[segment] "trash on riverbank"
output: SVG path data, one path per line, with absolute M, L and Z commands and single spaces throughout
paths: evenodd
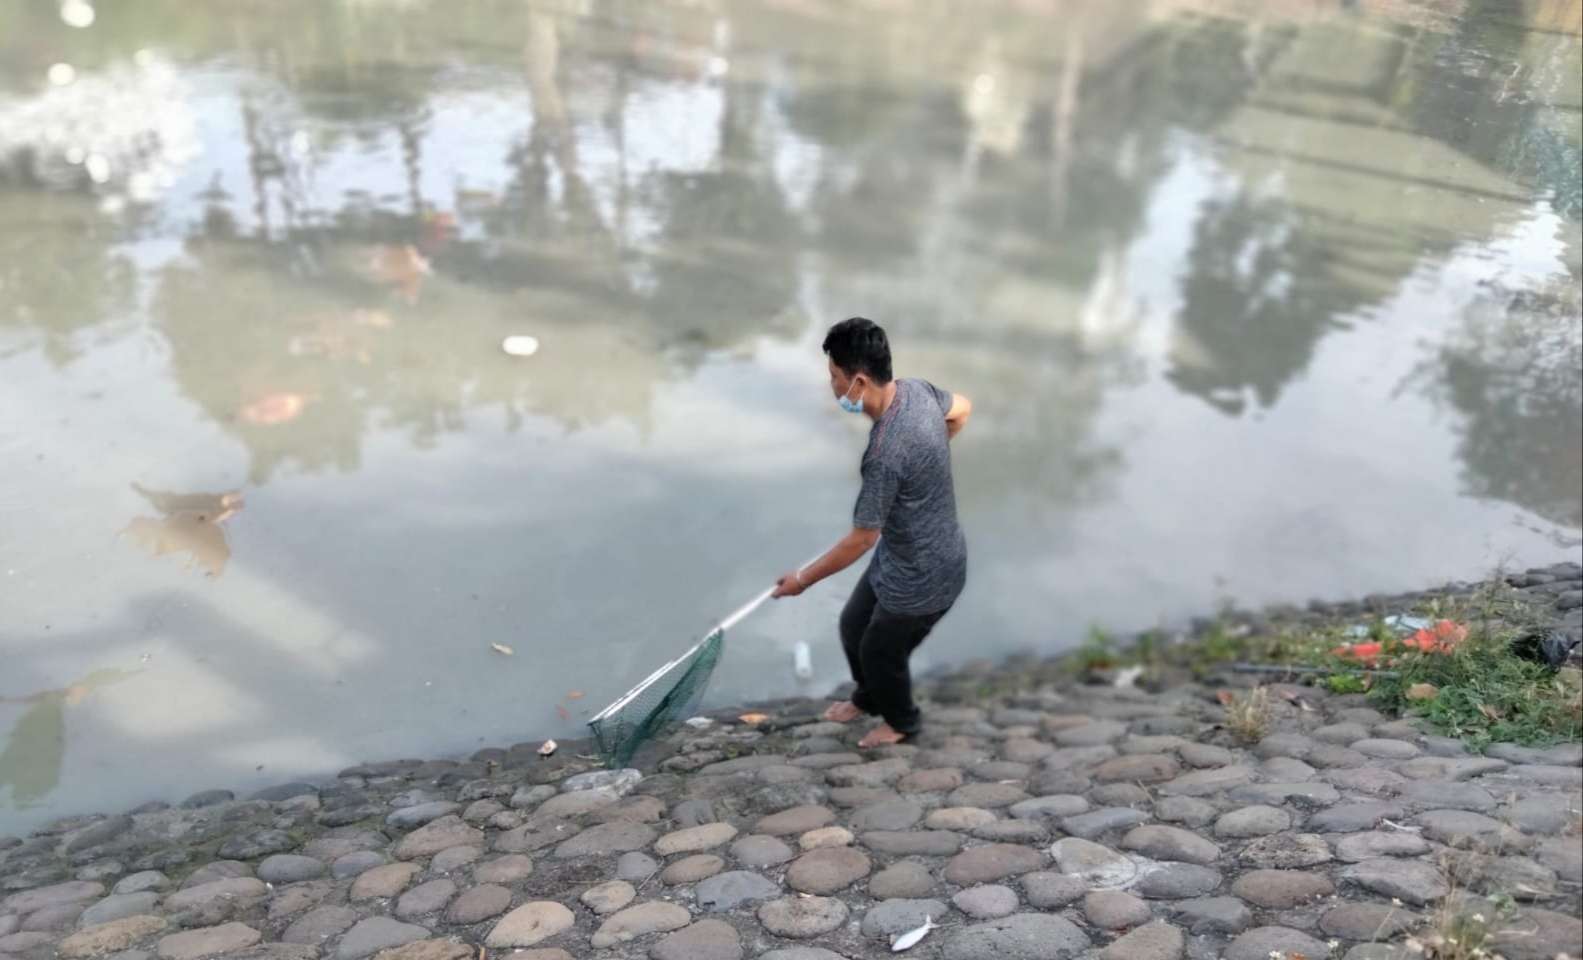
M 551 739 L 545 741 L 538 749 L 537 754 L 542 757 L 548 757 L 554 754 L 558 750 L 558 745 L 555 740 Z
M 530 335 L 513 335 L 505 337 L 502 343 L 502 350 L 509 355 L 523 357 L 533 356 L 539 350 L 539 342 L 537 338 Z

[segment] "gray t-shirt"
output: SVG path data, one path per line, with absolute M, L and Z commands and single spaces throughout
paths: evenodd
M 881 606 L 889 612 L 907 615 L 926 615 L 940 612 L 954 604 L 966 581 L 966 543 L 957 519 L 946 418 L 953 396 L 922 380 L 898 379 L 895 399 L 872 428 L 861 466 L 862 485 L 854 511 L 854 527 L 881 530 L 881 538 L 867 574 Z

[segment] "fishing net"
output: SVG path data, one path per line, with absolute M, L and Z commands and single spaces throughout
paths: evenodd
M 605 765 L 615 768 L 627 766 L 638 749 L 672 724 L 688 718 L 697 708 L 723 651 L 724 627 L 717 627 L 686 653 L 664 665 L 588 722 L 597 748 Z

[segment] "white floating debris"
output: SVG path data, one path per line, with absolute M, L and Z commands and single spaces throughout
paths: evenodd
M 706 717 L 694 717 L 684 721 L 685 725 L 693 729 L 706 729 L 714 725 L 714 721 Z
M 84 166 L 93 183 L 100 184 L 107 182 L 110 176 L 110 165 L 107 158 L 99 154 L 92 154 L 85 159 Z
M 507 656 L 514 656 L 514 650 L 509 646 L 497 642 L 493 642 L 489 645 L 494 651 Z
M 811 661 L 811 651 L 809 645 L 806 641 L 800 640 L 795 645 L 793 659 L 795 676 L 801 680 L 810 680 L 813 676 L 813 669 Z
M 1114 688 L 1134 688 L 1137 681 L 1144 673 L 1144 668 L 1140 666 L 1130 666 L 1118 670 L 1113 682 Z
M 81 29 L 89 27 L 95 22 L 96 12 L 92 4 L 83 0 L 63 0 L 59 9 L 60 19 L 70 27 Z
M 552 739 L 544 742 L 536 753 L 542 757 L 547 757 L 553 755 L 558 748 L 558 744 Z
M 76 70 L 70 63 L 58 62 L 48 67 L 47 76 L 50 83 L 55 86 L 68 86 L 76 79 Z
M 730 63 L 727 58 L 719 56 L 713 56 L 708 59 L 707 69 L 709 76 L 716 78 L 725 76 L 729 71 L 730 67 Z
M 539 350 L 539 342 L 537 338 L 530 335 L 513 335 L 505 338 L 502 343 L 502 348 L 508 355 L 525 357 L 534 355 Z
M 938 925 L 934 924 L 931 917 L 926 915 L 925 924 L 899 935 L 894 939 L 891 945 L 891 952 L 901 952 L 909 949 L 924 939 L 931 930 L 938 929 Z

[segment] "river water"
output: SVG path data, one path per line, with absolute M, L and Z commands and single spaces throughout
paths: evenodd
M 817 345 L 829 322 L 862 313 L 890 328 L 898 370 L 973 396 L 976 418 L 955 446 L 957 488 L 972 555 L 970 590 L 919 655 L 921 666 L 1076 643 L 1090 627 L 1144 628 L 1212 608 L 1411 588 L 1511 565 L 1578 558 L 1583 509 L 1583 334 L 1580 330 L 1580 3 L 1545 0 L 1184 0 L 539 2 L 324 0 L 102 3 L 0 0 L 0 832 L 217 786 L 242 789 L 371 760 L 578 734 L 584 719 L 769 581 L 846 530 L 866 424 L 835 407 Z M 832 626 L 853 574 L 761 612 L 731 635 L 713 699 L 824 691 L 844 673 Z M 790 669 L 796 640 L 811 641 L 816 677 L 802 684 Z M 506 355 L 509 335 L 537 337 L 536 355 Z

